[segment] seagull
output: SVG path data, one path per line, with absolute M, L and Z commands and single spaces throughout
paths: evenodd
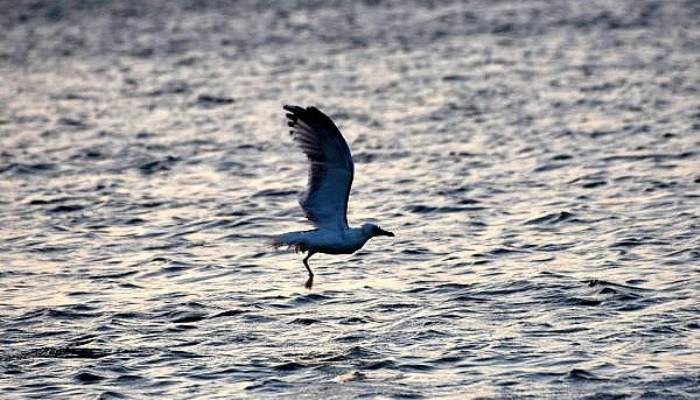
M 334 254 L 352 254 L 361 248 L 371 238 L 377 236 L 386 236 L 395 237 L 394 233 L 387 231 L 372 223 L 366 223 L 358 228 L 350 228 L 347 221 L 348 200 L 354 174 L 354 165 L 349 147 L 339 130 L 330 118 L 314 106 L 303 108 L 295 105 L 284 105 L 291 135 L 307 157 L 310 165 L 307 190 L 298 201 L 307 218 L 317 229 L 285 233 L 274 237 L 270 243 L 276 248 L 286 246 L 298 253 L 308 252 L 303 262 L 308 272 L 308 278 L 304 287 L 312 289 L 314 275 L 308 263 L 311 256 L 317 253 Z

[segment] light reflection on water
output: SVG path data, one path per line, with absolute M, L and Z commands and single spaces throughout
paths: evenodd
M 0 191 L 0 374 L 0 398 L 96 397 L 223 398 L 281 396 L 300 398 L 406 397 L 567 398 L 618 396 L 669 398 L 697 395 L 698 363 L 699 160 L 695 44 L 687 30 L 694 16 L 679 3 L 629 1 L 582 10 L 575 1 L 550 4 L 491 3 L 320 7 L 280 4 L 270 13 L 251 5 L 190 8 L 172 3 L 153 16 L 148 5 L 105 4 L 100 18 L 78 10 L 45 24 L 32 20 L 18 25 L 16 13 L 5 15 L 8 36 L 35 44 L 26 55 L 6 42 L 0 43 L 0 87 Z M 263 244 L 268 235 L 307 228 L 296 200 L 306 177 L 305 160 L 285 132 L 282 103 L 316 104 L 334 117 L 350 141 L 357 165 L 348 218 L 355 226 L 369 219 L 398 234 L 394 239 L 375 239 L 353 256 L 314 256 L 315 288 L 304 290 L 305 273 L 298 255 L 273 252 Z M 75 42 L 70 26 L 82 26 L 96 41 Z M 341 15 L 357 25 L 328 31 L 328 22 Z M 138 40 L 123 41 L 124 25 Z M 162 40 L 182 34 L 183 44 Z

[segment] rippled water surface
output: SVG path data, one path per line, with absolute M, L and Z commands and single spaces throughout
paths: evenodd
M 0 327 L 0 399 L 243 398 L 495 398 L 686 399 L 700 397 L 700 237 L 700 6 L 694 1 L 363 2 L 282 2 L 264 6 L 253 3 L 63 1 L 0 2 Z M 375 238 L 354 256 L 314 256 L 315 288 L 304 290 L 306 275 L 299 255 L 274 252 L 263 245 L 264 236 L 308 227 L 296 201 L 306 182 L 306 161 L 288 137 L 281 106 L 286 103 L 316 105 L 331 115 L 349 140 L 357 165 L 348 218 L 354 226 L 370 219 L 397 233 L 397 238 Z

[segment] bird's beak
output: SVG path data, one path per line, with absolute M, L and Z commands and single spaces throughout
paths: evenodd
M 387 231 L 384 230 L 380 228 L 378 228 L 377 233 L 377 235 L 381 236 L 385 236 L 394 237 L 395 235 L 394 233 Z

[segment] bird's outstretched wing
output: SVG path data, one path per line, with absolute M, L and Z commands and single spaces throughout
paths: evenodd
M 348 227 L 347 220 L 347 204 L 354 173 L 354 166 L 349 148 L 341 133 L 331 119 L 315 107 L 304 108 L 299 106 L 286 105 L 282 108 L 287 111 L 288 125 L 295 141 L 306 155 L 310 163 L 309 176 L 307 191 L 300 200 L 300 204 L 305 212 L 308 219 L 320 228 L 343 229 Z

